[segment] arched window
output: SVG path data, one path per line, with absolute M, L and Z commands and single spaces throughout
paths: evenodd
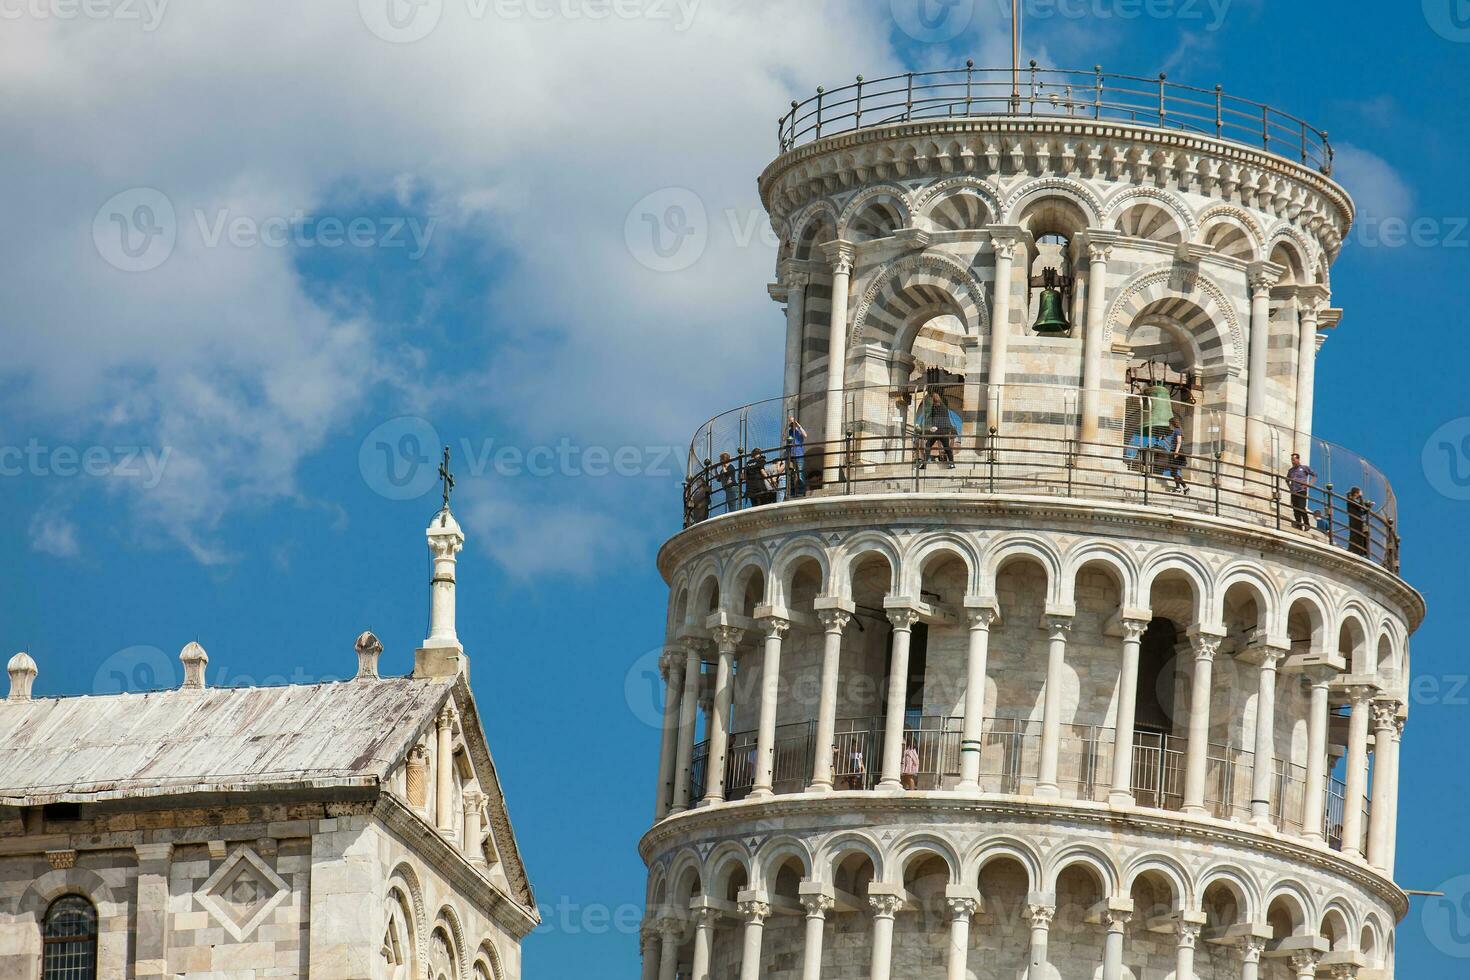
M 95 909 L 86 898 L 76 895 L 67 895 L 55 900 L 47 910 L 43 925 L 43 957 L 42 980 L 97 980 L 97 917 Z

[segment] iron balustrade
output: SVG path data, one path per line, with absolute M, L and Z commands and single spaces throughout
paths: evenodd
M 1200 433 L 1177 454 L 1159 447 L 1157 430 L 1143 425 L 1125 403 L 1120 413 L 1124 421 L 1092 442 L 1068 435 L 1068 426 L 1039 425 L 1026 435 L 957 432 L 935 435 L 899 418 L 884 426 L 857 420 L 841 440 L 796 444 L 751 421 L 758 407 L 764 417 L 775 400 L 726 414 L 704 425 L 692 446 L 684 492 L 685 527 L 731 512 L 811 495 L 933 493 L 1039 495 L 1162 506 L 1283 530 L 1306 524 L 1301 533 L 1371 560 L 1395 573 L 1399 570 L 1401 545 L 1392 490 L 1380 473 L 1355 454 L 1319 441 L 1314 442 L 1314 463 L 1325 470 L 1297 500 L 1284 474 L 1247 466 L 1234 452 L 1226 453 L 1223 431 L 1244 430 L 1247 420 L 1204 413 L 1191 426 Z M 1334 481 L 1333 466 L 1348 480 L 1368 488 L 1382 503 L 1342 493 Z M 823 469 L 838 473 L 835 484 L 822 485 Z M 879 391 L 860 395 L 877 403 L 892 394 Z M 1175 469 L 1186 492 L 1173 493 Z M 718 424 L 736 414 L 734 426 Z
M 1010 796 L 1035 796 L 1041 765 L 1042 722 L 1034 720 L 990 717 L 983 719 L 979 779 L 984 790 Z M 904 745 L 915 750 L 901 772 L 906 786 L 919 791 L 954 790 L 961 778 L 963 717 L 910 715 L 905 722 Z M 1130 789 L 1138 806 L 1165 811 L 1183 811 L 1188 739 L 1164 733 L 1135 731 Z M 1065 799 L 1106 802 L 1111 786 L 1116 730 L 1102 726 L 1062 725 L 1059 742 L 1058 783 Z M 831 752 L 835 790 L 872 791 L 881 779 L 885 718 L 877 716 L 837 720 Z M 1252 815 L 1255 755 L 1250 751 L 1212 742 L 1208 746 L 1204 805 L 1211 815 L 1222 820 L 1247 823 Z M 814 721 L 778 726 L 773 743 L 773 791 L 779 795 L 801 793 L 811 783 L 816 747 Z M 1270 811 L 1271 824 L 1284 833 L 1302 836 L 1306 797 L 1306 768 L 1277 758 L 1273 771 Z M 725 800 L 736 801 L 748 796 L 757 774 L 757 731 L 732 732 L 725 761 Z M 1346 788 L 1342 780 L 1325 777 L 1322 833 L 1332 849 L 1342 851 Z M 690 781 L 692 801 L 702 799 L 707 791 L 708 741 L 695 744 Z M 1371 800 L 1364 795 L 1361 850 L 1365 844 L 1371 817 Z
M 964 68 L 902 73 L 869 79 L 859 75 L 854 83 L 830 90 L 823 87 L 805 101 L 792 100 L 790 111 L 778 121 L 778 143 L 781 154 L 829 136 L 876 127 L 919 120 L 989 117 L 1041 117 L 1091 119 L 1215 137 L 1261 149 L 1332 176 L 1335 155 L 1328 133 L 1271 106 L 1225 93 L 1221 85 L 1209 89 L 1169 82 L 1165 73 L 1152 77 L 1079 70 L 1041 68 L 1033 61 L 1016 88 L 1010 68 L 976 68 L 971 61 Z

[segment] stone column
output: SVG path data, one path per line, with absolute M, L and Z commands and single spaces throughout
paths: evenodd
M 1276 685 L 1278 668 L 1287 651 L 1267 647 L 1262 650 L 1259 657 L 1257 714 L 1254 747 L 1254 765 L 1251 810 L 1253 824 L 1262 829 L 1271 827 L 1271 790 L 1276 773 L 1275 766 Z
M 1305 777 L 1306 781 L 1303 814 L 1303 833 L 1306 839 L 1317 844 L 1325 843 L 1325 814 L 1328 771 L 1327 764 L 1327 745 L 1330 709 L 1329 687 L 1336 673 L 1331 667 L 1318 667 L 1308 668 L 1306 675 L 1311 686 L 1308 734 L 1308 753 Z
M 760 897 L 742 898 L 737 907 L 739 914 L 744 918 L 743 949 L 740 976 L 740 980 L 759 980 L 761 972 L 761 961 L 764 921 L 771 913 L 771 906 Z
M 1018 250 L 1022 248 L 1021 229 L 992 229 L 995 278 L 993 294 L 988 380 L 989 392 L 987 413 L 989 426 L 998 429 L 1002 426 L 1003 392 L 1006 380 L 1012 287 L 1013 264 Z
M 1189 718 L 1183 812 L 1196 816 L 1204 816 L 1209 813 L 1205 805 L 1205 793 L 1207 773 L 1213 662 L 1221 641 L 1219 636 L 1193 631 L 1190 638 L 1195 662 Z
M 869 898 L 869 904 L 873 911 L 873 929 L 870 974 L 870 980 L 890 980 L 892 961 L 892 942 L 896 915 L 903 903 L 902 898 L 896 895 L 883 895 Z
M 961 748 L 961 779 L 957 789 L 961 792 L 979 793 L 980 789 L 979 779 L 983 746 L 983 726 L 985 709 L 988 647 L 990 628 L 998 617 L 998 609 L 988 605 L 971 605 L 967 598 L 967 614 L 969 629 L 965 703 Z
M 1253 468 L 1266 468 L 1265 452 L 1269 436 L 1269 429 L 1266 423 L 1267 411 L 1266 390 L 1269 368 L 1270 292 L 1284 270 L 1270 263 L 1256 262 L 1249 267 L 1248 276 L 1251 298 L 1248 366 L 1246 465 Z
M 1397 820 L 1399 808 L 1400 752 L 1405 723 L 1401 718 L 1396 724 L 1391 745 L 1390 780 L 1391 785 L 1388 791 L 1388 807 L 1390 815 L 1388 820 L 1386 861 L 1385 870 L 1386 876 L 1393 879 L 1396 862 L 1397 836 Z
M 974 898 L 952 897 L 946 900 L 952 916 L 947 957 L 947 980 L 968 980 L 968 951 L 971 919 L 979 909 L 980 902 Z
M 662 941 L 659 971 L 659 980 L 677 980 L 677 971 L 681 929 L 678 921 L 668 917 L 660 925 L 660 933 Z
M 1196 946 L 1203 927 L 1197 922 L 1183 921 L 1178 924 L 1176 951 L 1176 968 L 1174 976 L 1175 980 L 1195 980 L 1194 962 Z
M 775 610 L 761 608 L 759 622 L 764 634 L 764 647 L 761 680 L 761 695 L 757 739 L 757 764 L 750 798 L 757 799 L 773 796 L 775 738 L 779 701 L 780 669 L 783 638 L 790 627 L 790 621 Z
M 843 632 L 851 620 L 850 604 L 843 600 L 823 597 L 817 600 L 817 615 L 824 630 L 824 642 L 817 721 L 814 740 L 813 781 L 807 792 L 826 793 L 833 791 L 833 756 L 835 748 L 835 726 Z
M 1072 627 L 1072 616 L 1047 615 L 1045 621 L 1049 636 L 1049 649 L 1046 678 L 1043 696 L 1044 709 L 1038 780 L 1035 794 L 1041 799 L 1059 799 L 1061 795 L 1058 776 L 1061 735 L 1062 695 L 1062 678 L 1065 662 L 1067 639 Z
M 1349 742 L 1345 778 L 1343 837 L 1342 855 L 1349 858 L 1363 858 L 1363 807 L 1368 778 L 1368 761 L 1367 742 L 1374 689 L 1364 686 L 1354 686 L 1348 690 L 1351 713 L 1349 728 Z
M 136 926 L 133 952 L 136 978 L 161 978 L 172 975 L 168 968 L 168 953 L 170 933 L 169 880 L 173 843 L 135 844 L 138 867 L 136 887 Z
M 732 680 L 735 652 L 744 634 L 744 630 L 723 626 L 712 629 L 718 652 L 712 708 L 708 716 L 708 740 L 709 748 L 706 772 L 706 790 L 703 803 L 707 805 L 723 802 L 725 797 L 726 756 L 728 752 L 729 724 L 732 700 Z
M 668 648 L 660 658 L 660 673 L 665 685 L 665 698 L 660 745 L 659 778 L 656 796 L 655 820 L 661 820 L 667 815 L 672 802 L 678 747 L 680 702 L 682 698 L 683 678 L 683 658 L 679 651 Z
M 835 907 L 834 897 L 823 894 L 808 894 L 802 896 L 801 903 L 806 912 L 805 927 L 805 939 L 802 980 L 821 980 L 824 936 L 826 914 Z
M 1047 963 L 1049 930 L 1057 910 L 1053 905 L 1029 904 L 1026 908 L 1024 915 L 1031 928 L 1029 962 L 1030 976 L 1041 976 L 1041 970 Z
M 467 788 L 464 794 L 463 805 L 464 839 L 461 843 L 463 852 L 471 863 L 483 867 L 485 860 L 482 844 L 483 836 L 481 817 L 481 808 L 486 796 L 477 789 Z
M 832 289 L 828 352 L 824 440 L 826 444 L 823 459 L 823 479 L 825 487 L 838 483 L 839 464 L 843 442 L 843 394 L 845 386 L 847 323 L 850 283 L 854 257 L 853 243 L 837 240 L 822 246 L 832 266 Z
M 703 899 L 698 899 L 692 906 L 691 911 L 695 926 L 692 960 L 691 980 L 710 980 L 710 964 L 714 929 L 722 913 Z
M 811 276 L 789 269 L 783 269 L 780 275 L 780 284 L 771 290 L 772 298 L 785 303 L 787 321 L 785 347 L 785 368 L 783 390 L 783 410 L 794 414 L 796 409 L 794 402 L 800 392 L 804 330 L 806 290 Z
M 1121 620 L 1123 634 L 1122 657 L 1119 685 L 1119 705 L 1116 724 L 1113 766 L 1113 783 L 1109 798 L 1110 805 L 1117 807 L 1132 807 L 1135 803 L 1132 786 L 1138 680 L 1141 638 L 1147 630 L 1148 621 L 1140 618 Z
M 1293 955 L 1290 961 L 1292 969 L 1296 976 L 1297 980 L 1315 980 L 1318 966 L 1322 958 L 1322 954 L 1314 951 L 1302 951 Z
M 657 928 L 653 923 L 646 923 L 640 932 L 640 946 L 642 967 L 641 980 L 658 980 L 659 974 L 661 942 Z
M 1368 860 L 1371 865 L 1387 873 L 1389 866 L 1390 832 L 1393 814 L 1392 799 L 1397 765 L 1395 737 L 1399 704 L 1395 701 L 1378 701 L 1373 704 L 1373 725 L 1375 737 L 1372 806 L 1370 817 Z
M 880 790 L 901 791 L 903 787 L 900 774 L 905 722 L 909 655 L 912 628 L 919 618 L 919 610 L 897 604 L 887 607 L 888 616 L 893 628 L 892 652 L 887 694 L 886 717 L 881 773 Z
M 1124 946 L 1127 927 L 1132 918 L 1132 913 L 1124 911 L 1110 910 L 1104 914 L 1103 923 L 1106 929 L 1104 951 L 1102 980 L 1122 980 Z
M 1315 378 L 1315 362 L 1318 348 L 1317 333 L 1321 311 L 1326 305 L 1328 291 L 1323 286 L 1308 286 L 1300 288 L 1297 293 L 1299 329 L 1298 348 L 1298 369 L 1295 412 L 1295 451 L 1301 454 L 1304 460 L 1310 460 Z
M 684 674 L 679 719 L 678 757 L 673 794 L 672 814 L 688 810 L 690 803 L 690 786 L 700 682 L 703 640 L 689 640 L 686 648 Z
M 1260 961 L 1267 945 L 1267 939 L 1252 936 L 1245 939 L 1242 951 L 1242 980 L 1259 980 Z
M 436 782 L 436 821 L 438 829 L 443 832 L 451 832 L 454 828 L 452 808 L 453 790 L 453 714 L 447 706 L 439 714 L 437 720 Z
M 1092 444 L 1098 441 L 1100 428 L 1099 416 L 1102 375 L 1103 347 L 1106 324 L 1107 297 L 1106 280 L 1108 263 L 1114 242 L 1113 234 L 1099 230 L 1088 230 L 1089 273 L 1086 286 L 1087 300 L 1087 313 L 1085 321 L 1081 401 L 1081 441 Z

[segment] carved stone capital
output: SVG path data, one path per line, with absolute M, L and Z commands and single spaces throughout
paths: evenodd
M 1147 631 L 1150 624 L 1144 619 L 1122 619 L 1119 624 L 1122 631 L 1124 640 L 1130 642 L 1139 642 Z
M 980 905 L 979 901 L 974 898 L 951 897 L 946 900 L 952 917 L 956 919 L 970 919 L 978 912 Z
M 875 918 L 893 918 L 902 908 L 904 904 L 903 897 L 896 895 L 882 895 L 869 897 L 869 904 Z
M 1177 930 L 1177 945 L 1181 948 L 1195 949 L 1202 931 L 1202 927 L 1199 923 L 1187 922 L 1179 922 Z
M 1290 961 L 1293 970 L 1299 975 L 1312 975 L 1321 961 L 1323 954 L 1313 951 L 1298 951 L 1291 956 Z
M 1252 936 L 1247 936 L 1243 944 L 1243 962 L 1250 964 L 1259 963 L 1267 947 L 1267 941 L 1264 937 Z
M 919 610 L 911 608 L 896 607 L 887 609 L 887 616 L 894 629 L 901 631 L 909 631 L 921 618 Z
M 744 629 L 727 626 L 720 626 L 712 629 L 712 635 L 720 653 L 725 654 L 734 652 L 744 637 Z
M 723 916 L 721 910 L 708 906 L 702 906 L 692 911 L 692 916 L 697 928 L 712 929 Z
M 1104 926 L 1109 930 L 1122 930 L 1133 920 L 1133 913 L 1125 911 L 1111 909 L 1104 912 L 1102 921 Z
M 1190 643 L 1196 662 L 1213 662 L 1224 638 L 1210 634 L 1200 633 L 1190 635 Z
M 817 612 L 817 616 L 825 632 L 830 633 L 842 633 L 851 621 L 852 615 L 845 610 L 837 609 L 824 609 Z
M 1089 263 L 1105 263 L 1109 261 L 1113 251 L 1113 247 L 1112 243 L 1097 243 L 1089 242 L 1087 248 Z
M 970 631 L 982 630 L 988 631 L 999 618 L 999 612 L 996 608 L 978 607 L 966 609 L 966 618 Z
M 748 922 L 761 923 L 771 915 L 771 907 L 768 902 L 757 900 L 748 900 L 737 903 L 737 912 Z
M 1057 912 L 1056 906 L 1036 904 L 1031 904 L 1026 906 L 1024 917 L 1033 928 L 1050 928 Z
M 1051 639 L 1065 639 L 1070 633 L 1073 627 L 1074 620 L 1071 615 L 1045 615 L 1043 621 L 1044 627 Z
M 1373 727 L 1376 732 L 1391 731 L 1398 726 L 1401 703 L 1391 700 L 1379 700 L 1372 703 L 1372 709 Z
M 823 894 L 809 894 L 801 896 L 800 901 L 809 918 L 822 918 L 835 908 L 835 899 L 831 896 Z
M 820 246 L 832 266 L 833 275 L 851 275 L 855 254 L 854 243 L 842 240 L 834 240 Z
M 760 627 L 766 639 L 780 639 L 784 637 L 791 627 L 791 621 L 783 617 L 772 615 L 764 617 L 759 620 Z

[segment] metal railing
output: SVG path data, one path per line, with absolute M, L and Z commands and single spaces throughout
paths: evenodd
M 851 433 L 835 443 L 807 443 L 799 456 L 788 445 L 771 451 L 745 450 L 696 468 L 684 486 L 684 525 L 688 527 L 718 515 L 807 496 L 921 493 L 1029 495 L 1121 502 L 1221 517 L 1282 531 L 1291 530 L 1359 555 L 1397 573 L 1402 549 L 1396 522 L 1385 507 L 1341 493 L 1332 483 L 1292 486 L 1283 474 L 1252 468 L 1223 456 L 1162 450 L 1150 442 L 1083 442 L 1074 438 L 985 434 L 972 446 L 961 435 L 923 436 Z M 838 481 L 822 485 L 822 464 L 835 457 Z
M 1092 71 L 1041 68 L 1033 61 L 1016 88 L 1010 68 L 977 68 L 969 61 L 965 68 L 910 72 L 869 79 L 859 75 L 854 83 L 830 90 L 819 86 L 815 95 L 803 101 L 794 100 L 777 125 L 779 150 L 783 153 L 821 138 L 862 129 L 917 120 L 1003 116 L 1083 118 L 1206 135 L 1259 148 L 1331 175 L 1335 156 L 1328 134 L 1299 118 L 1257 102 L 1226 94 L 1221 86 L 1208 89 L 1169 82 L 1165 73 L 1150 77 Z
M 979 774 L 982 788 L 1005 795 L 1034 796 L 1041 766 L 1041 721 L 988 717 L 983 720 Z M 910 714 L 905 723 L 900 775 L 905 789 L 952 790 L 961 778 L 963 717 Z M 1169 811 L 1183 810 L 1188 739 L 1163 733 L 1135 731 L 1130 789 L 1138 806 Z M 1058 783 L 1065 799 L 1105 802 L 1111 787 L 1116 730 L 1100 726 L 1062 725 L 1059 744 Z M 837 720 L 832 748 L 834 787 L 839 790 L 872 790 L 881 779 L 885 718 L 878 716 Z M 1208 745 L 1204 805 L 1215 818 L 1245 823 L 1252 815 L 1255 753 L 1214 742 Z M 776 794 L 801 793 L 810 783 L 816 746 L 814 721 L 778 726 L 774 738 L 773 787 Z M 1306 792 L 1305 767 L 1277 759 L 1272 786 L 1270 820 L 1283 834 L 1302 835 Z M 736 801 L 749 795 L 757 770 L 757 732 L 732 732 L 725 761 L 725 800 Z M 1346 788 L 1342 780 L 1326 777 L 1322 832 L 1332 849 L 1342 851 Z M 690 783 L 691 801 L 703 798 L 707 790 L 708 741 L 695 745 Z M 1364 846 L 1371 816 L 1370 799 L 1362 800 Z

